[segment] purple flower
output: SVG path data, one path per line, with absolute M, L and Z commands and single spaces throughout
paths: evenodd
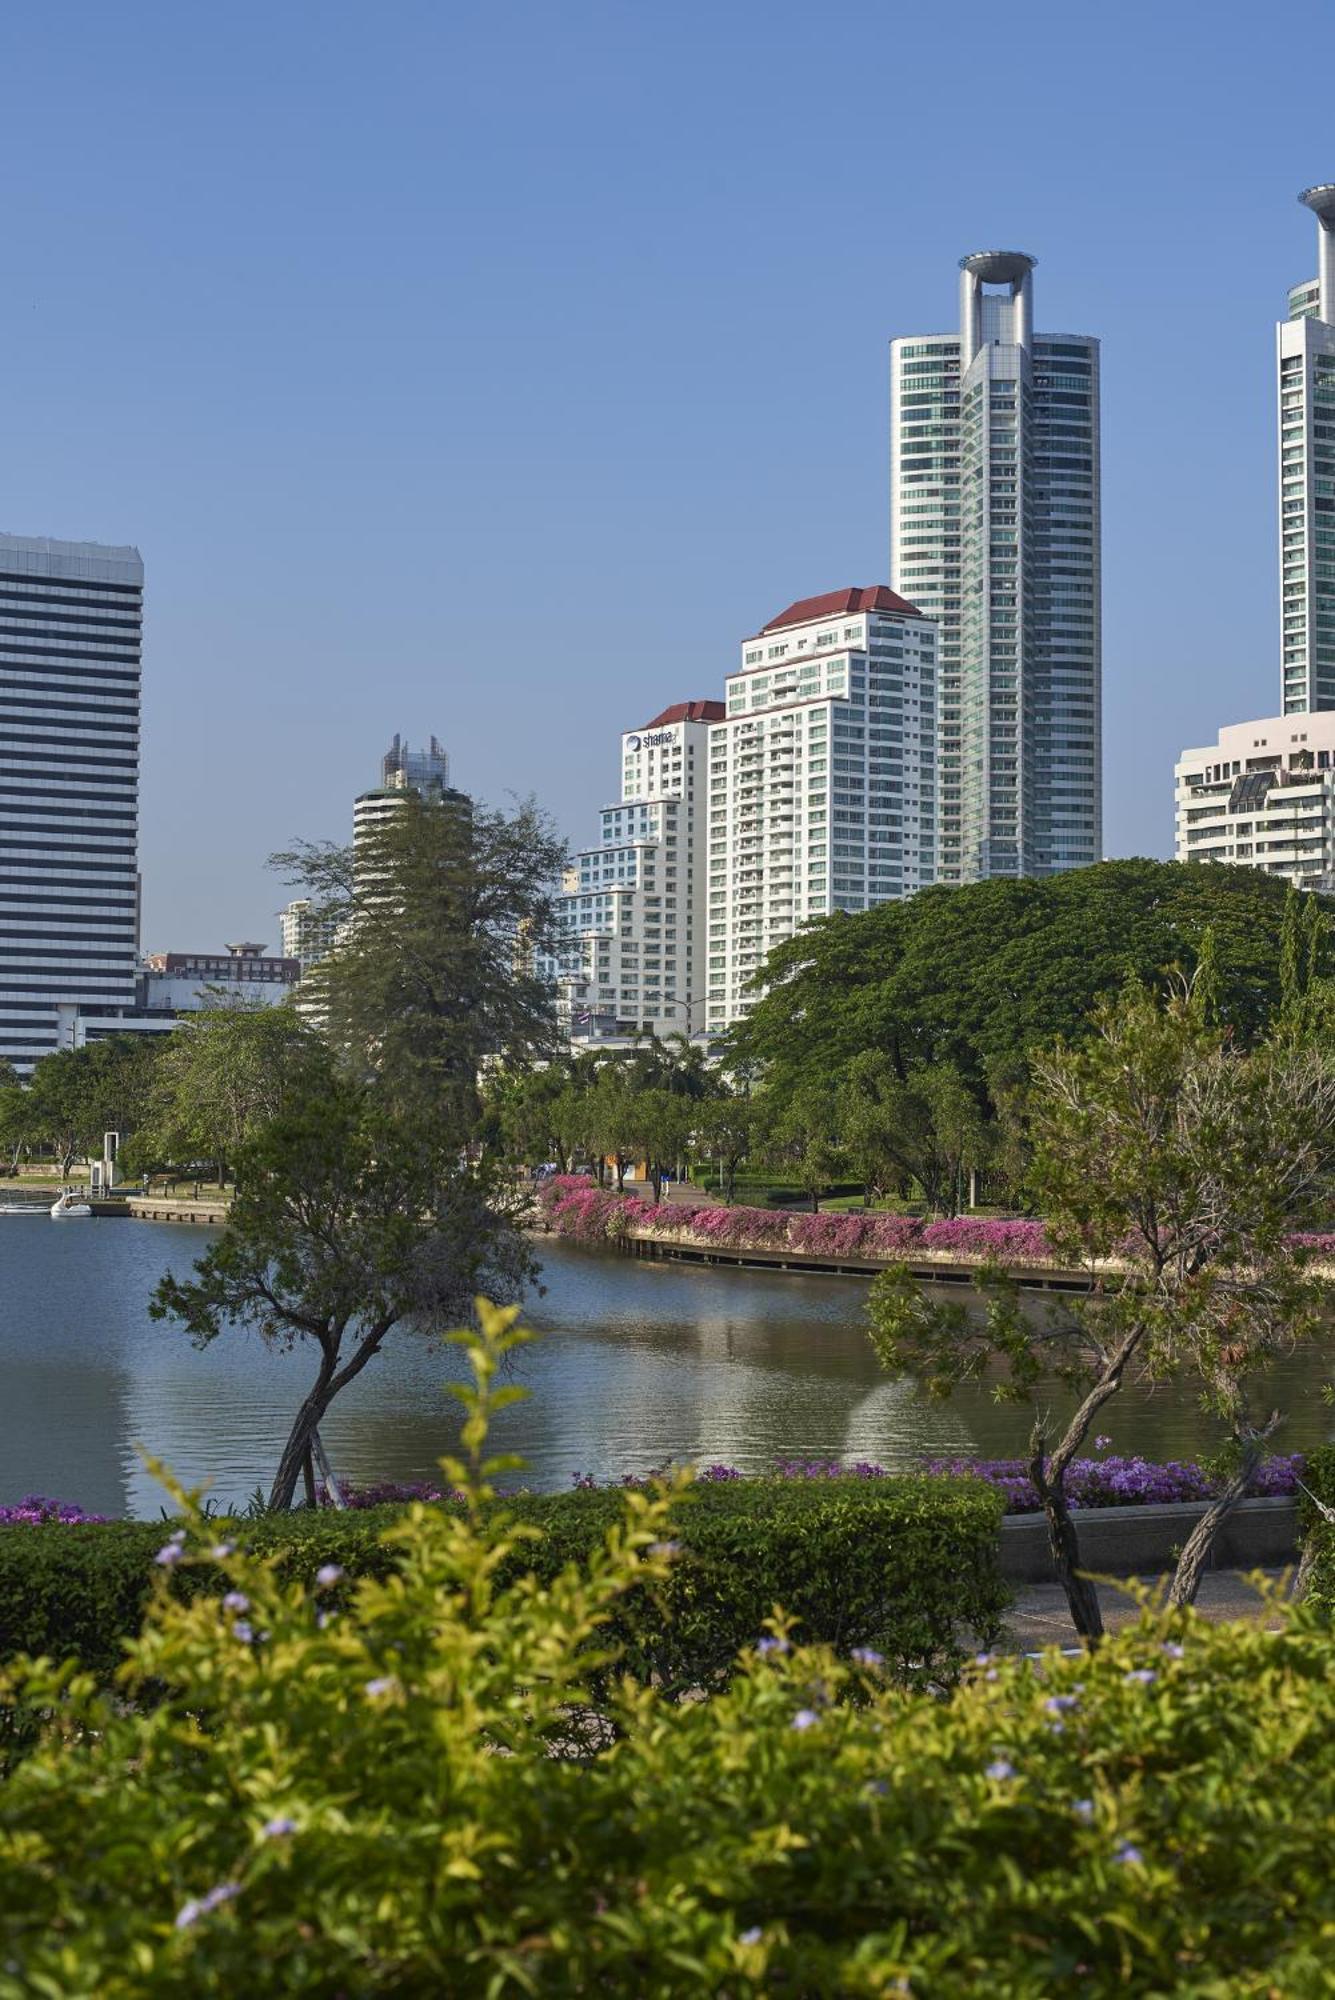
M 980 1652 L 974 1656 L 974 1664 L 979 1667 L 985 1667 L 991 1665 L 996 1655 L 989 1652 Z
M 877 1668 L 884 1665 L 884 1655 L 870 1647 L 861 1646 L 851 1649 L 850 1657 L 856 1664 L 871 1668 Z
M 370 1698 L 374 1699 L 382 1697 L 392 1692 L 397 1685 L 393 1677 L 377 1677 L 365 1682 L 364 1692 Z
M 1142 1863 L 1143 1856 L 1140 1850 L 1133 1844 L 1129 1842 L 1122 1842 L 1114 1852 L 1113 1858 L 1117 1863 L 1127 1865 L 1138 1865 Z
M 214 1561 L 221 1562 L 229 1558 L 234 1552 L 234 1545 L 229 1542 L 219 1542 L 210 1549 L 210 1556 Z
M 1088 1822 L 1092 1821 L 1095 1815 L 1095 1809 L 1093 1801 L 1088 1799 L 1081 1799 L 1073 1802 L 1072 1809 L 1076 1816 L 1083 1821 Z
M 767 1635 L 756 1641 L 756 1652 L 763 1656 L 786 1653 L 790 1650 L 790 1645 L 787 1639 L 779 1636 Z
M 279 1838 L 294 1834 L 297 1829 L 297 1822 L 293 1818 L 280 1815 L 272 1818 L 265 1822 L 260 1830 L 264 1838 Z
M 1128 1671 L 1124 1677 L 1127 1682 L 1143 1685 L 1151 1685 L 1157 1678 L 1157 1671 L 1147 1668 L 1139 1668 Z
M 183 1551 L 180 1545 L 174 1541 L 170 1541 L 156 1552 L 154 1560 L 157 1565 L 167 1568 L 174 1566 L 182 1560 Z
M 1100 1450 L 1107 1449 L 1113 1441 L 1109 1435 L 1096 1435 L 1094 1442 L 1095 1448 Z
M 680 1553 L 681 1545 L 678 1541 L 655 1541 L 647 1546 L 649 1555 L 667 1558 L 672 1558 Z
M 188 1900 L 178 1912 L 174 1921 L 174 1927 L 179 1930 L 189 1928 L 201 1918 L 240 1894 L 241 1884 L 234 1882 L 227 1882 L 216 1886 L 199 1899 Z
M 1016 1774 L 1013 1766 L 1008 1760 L 999 1757 L 986 1767 L 984 1774 L 988 1779 L 999 1782 L 1011 1779 Z
M 231 1628 L 233 1636 L 243 1643 L 249 1643 L 253 1641 L 254 1635 L 253 1629 L 249 1623 L 242 1619 L 236 1619 Z
M 749 1946 L 758 1944 L 762 1937 L 762 1929 L 758 1926 L 753 1926 L 739 1935 L 739 1943 Z
M 1166 1656 L 1172 1659 L 1179 1660 L 1185 1656 L 1185 1647 L 1177 1641 L 1167 1641 L 1163 1643 L 1162 1650 Z
M 222 1600 L 223 1607 L 226 1611 L 234 1613 L 245 1613 L 250 1607 L 249 1600 L 243 1592 L 233 1590 L 226 1593 Z
M 1043 1705 L 1047 1712 L 1057 1715 L 1073 1710 L 1079 1706 L 1079 1697 L 1074 1694 L 1059 1694 L 1047 1698 Z
M 317 1570 L 315 1582 L 320 1589 L 331 1588 L 341 1580 L 344 1574 L 343 1568 L 335 1563 L 326 1563 Z
M 819 1714 L 813 1710 L 805 1708 L 798 1711 L 792 1720 L 791 1727 L 796 1730 L 803 1731 L 817 1724 L 820 1720 Z

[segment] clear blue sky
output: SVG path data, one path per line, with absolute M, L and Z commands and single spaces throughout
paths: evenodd
M 143 832 L 146 948 L 206 948 L 242 934 L 275 943 L 280 890 L 262 860 L 295 835 L 347 837 L 350 805 L 394 730 L 445 738 L 459 784 L 491 799 L 534 790 L 578 841 L 618 782 L 615 737 L 673 699 L 719 693 L 740 639 L 797 596 L 887 576 L 887 339 L 953 324 L 957 257 L 995 245 L 1037 254 L 1037 325 L 1104 339 L 1106 851 L 1168 852 L 1172 758 L 1220 722 L 1273 711 L 1278 689 L 1272 352 L 1287 285 L 1315 271 L 1314 227 L 1294 196 L 1335 173 L 1335 15 L 1224 4 L 1019 5 L 553 4 L 67 3 L 6 14 L 0 130 L 6 193 L 0 269 L 0 529 L 139 543 L 148 569 Z

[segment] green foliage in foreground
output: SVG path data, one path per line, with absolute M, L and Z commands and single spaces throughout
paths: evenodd
M 1000 1498 L 979 1481 L 928 1478 L 881 1480 L 704 1482 L 689 1489 L 675 1507 L 672 1531 L 680 1551 L 664 1584 L 619 1595 L 604 1634 L 618 1649 L 621 1669 L 669 1688 L 694 1688 L 723 1679 L 779 1601 L 798 1623 L 802 1636 L 841 1648 L 870 1643 L 886 1655 L 886 1671 L 905 1680 L 953 1677 L 975 1638 L 994 1637 L 1008 1594 L 996 1568 Z M 106 1684 L 111 1682 L 149 1604 L 164 1524 L 124 1523 L 0 1527 L 0 1660 L 22 1651 L 74 1658 Z M 210 1522 L 211 1543 L 237 1541 L 251 1558 L 271 1562 L 276 1579 L 308 1589 L 322 1565 L 336 1562 L 347 1578 L 386 1581 L 401 1570 L 403 1507 L 384 1507 L 366 1512 L 271 1514 L 252 1522 Z M 621 1489 L 522 1496 L 496 1505 L 525 1528 L 526 1538 L 501 1567 L 507 1584 L 527 1570 L 549 1586 L 566 1567 L 594 1559 L 625 1513 Z M 179 1596 L 220 1596 L 228 1587 L 223 1567 L 204 1560 L 176 1571 L 172 1588 Z
M 680 1486 L 625 1494 L 619 1518 L 587 1565 L 497 1585 L 539 1531 L 492 1507 L 484 1432 L 513 1315 L 486 1312 L 465 1436 L 467 1507 L 414 1509 L 386 1532 L 399 1572 L 359 1584 L 332 1617 L 339 1580 L 284 1584 L 271 1563 L 237 1554 L 222 1558 L 232 1598 L 179 1597 L 169 1581 L 211 1546 L 216 1529 L 195 1517 L 159 1582 L 116 1700 L 70 1669 L 19 1666 L 8 1693 L 52 1711 L 47 1737 L 0 1790 L 0 1998 L 331 1994 L 568 1995 L 999 1995 L 1312 1995 L 1327 1991 L 1335 1912 L 1335 1718 L 1329 1698 L 1335 1635 L 1299 1612 L 1277 1633 L 1150 1616 L 1088 1658 L 987 1662 L 948 1700 L 887 1686 L 877 1661 L 794 1644 L 781 1618 L 746 1651 L 727 1693 L 681 1704 L 611 1670 L 606 1623 L 628 1592 L 668 1588 L 679 1556 L 669 1530 Z M 174 1690 L 154 1706 L 133 1701 L 145 1682 Z

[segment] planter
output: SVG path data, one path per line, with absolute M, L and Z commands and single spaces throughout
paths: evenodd
M 1083 1564 L 1089 1572 L 1104 1575 L 1153 1577 L 1172 1569 L 1189 1534 L 1207 1509 L 1208 1502 L 1190 1502 L 1077 1509 L 1074 1514 Z M 1209 1566 L 1218 1569 L 1247 1569 L 1279 1566 L 1296 1561 L 1298 1553 L 1298 1502 L 1293 1496 L 1246 1499 L 1234 1509 L 1217 1535 Z M 1005 1516 L 1001 1524 L 999 1561 L 1002 1574 L 1011 1583 L 1054 1582 L 1056 1571 L 1049 1551 L 1046 1520 L 1039 1514 Z

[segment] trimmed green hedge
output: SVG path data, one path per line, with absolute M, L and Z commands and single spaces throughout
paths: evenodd
M 673 1529 L 682 1549 L 666 1583 L 618 1599 L 608 1634 L 623 1653 L 622 1667 L 639 1678 L 679 1689 L 719 1682 L 780 1604 L 811 1643 L 876 1646 L 898 1678 L 949 1677 L 975 1643 L 992 1641 L 1009 1596 L 996 1563 L 1001 1499 L 979 1481 L 936 1478 L 888 1480 L 700 1482 L 675 1508 Z M 0 1661 L 21 1652 L 76 1659 L 103 1680 L 110 1678 L 142 1620 L 164 1524 L 125 1523 L 0 1526 Z M 351 1579 L 391 1574 L 395 1557 L 377 1539 L 402 1508 L 384 1507 L 361 1512 L 300 1514 L 214 1523 L 219 1540 L 235 1540 L 256 1556 L 278 1554 L 281 1577 L 309 1582 L 322 1565 L 337 1562 Z M 507 1565 L 510 1576 L 529 1569 L 548 1582 L 569 1563 L 584 1564 L 623 1514 L 624 1497 L 616 1488 L 522 1496 L 507 1503 L 514 1514 L 543 1532 Z M 175 1577 L 174 1588 L 191 1595 L 224 1589 L 221 1574 L 205 1566 Z

